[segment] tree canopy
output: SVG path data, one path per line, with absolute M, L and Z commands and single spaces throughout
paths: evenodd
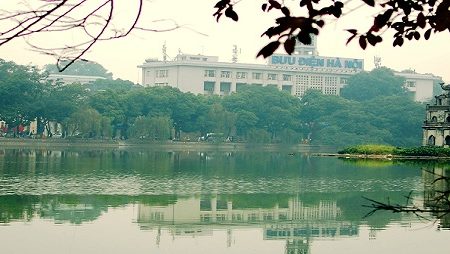
M 133 138 L 151 141 L 162 141 L 171 138 L 179 139 L 204 137 L 209 133 L 215 133 L 225 139 L 229 137 L 236 141 L 260 143 L 310 143 L 320 145 L 335 145 L 339 146 L 368 143 L 367 142 L 406 146 L 411 145 L 421 145 L 421 125 L 425 109 L 424 105 L 414 102 L 410 96 L 399 89 L 401 82 L 389 69 L 378 69 L 367 73 L 363 72 L 348 81 L 349 90 L 354 90 L 346 97 L 324 95 L 315 90 L 310 90 L 300 99 L 270 86 L 243 85 L 238 92 L 224 97 L 199 95 L 184 93 L 173 87 L 149 87 L 129 86 L 121 81 L 116 85 L 117 80 L 102 80 L 101 84 L 105 89 L 86 89 L 96 84 L 55 85 L 45 81 L 36 68 L 17 65 L 11 62 L 0 61 L 0 100 L 2 104 L 0 108 L 0 120 L 5 120 L 11 129 L 21 124 L 26 126 L 30 121 L 37 120 L 40 127 L 37 134 L 42 134 L 46 130 L 49 137 L 53 134 L 49 125 L 51 121 L 61 123 L 65 136 L 89 138 Z M 367 97 L 359 97 L 355 95 L 366 93 L 365 81 L 374 87 L 381 87 L 382 93 L 376 89 Z M 389 90 L 388 86 L 398 87 Z
M 73 62 L 69 67 L 62 72 L 63 74 L 70 75 L 90 76 L 94 76 L 103 77 L 108 79 L 112 79 L 113 74 L 110 72 L 100 64 L 92 61 L 83 61 L 80 60 Z M 52 73 L 59 73 L 59 71 L 58 67 L 53 64 L 47 64 L 44 68 L 47 72 Z
M 376 68 L 369 72 L 364 72 L 364 71 L 352 76 L 348 80 L 348 84 L 342 88 L 341 92 L 341 96 L 348 99 L 359 101 L 363 101 L 373 99 L 380 96 L 386 96 L 401 95 L 406 93 L 404 86 L 405 79 L 402 77 L 394 75 L 391 69 L 383 67 L 381 68 Z

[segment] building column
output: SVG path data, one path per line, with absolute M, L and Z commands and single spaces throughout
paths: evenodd
M 237 85 L 236 81 L 233 81 L 231 82 L 230 93 L 236 92 L 236 88 L 237 90 L 236 86 L 237 86 L 236 83 Z
M 220 82 L 218 82 L 216 81 L 214 85 L 214 90 L 213 94 L 218 95 L 220 94 Z
M 227 220 L 230 221 L 232 220 L 232 208 L 233 210 L 232 206 L 232 202 L 230 201 L 229 201 L 227 203 Z
M 217 217 L 217 198 L 215 197 L 213 198 L 211 198 L 211 203 L 212 219 L 211 217 L 212 222 L 215 222 Z

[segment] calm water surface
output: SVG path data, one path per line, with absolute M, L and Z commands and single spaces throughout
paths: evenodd
M 0 149 L 0 253 L 254 253 L 449 253 L 450 223 L 447 217 L 436 219 L 435 215 L 424 215 L 425 219 L 410 215 L 379 211 L 368 217 L 364 217 L 371 210 L 362 206 L 370 203 L 363 198 L 402 203 L 411 190 L 417 206 L 427 205 L 427 198 L 442 186 L 429 186 L 435 176 L 422 169 L 445 173 L 447 166 L 434 163 L 411 163 L 368 161 L 347 161 L 335 158 L 312 157 L 305 154 L 290 155 L 286 152 L 255 152 L 120 150 L 68 150 Z

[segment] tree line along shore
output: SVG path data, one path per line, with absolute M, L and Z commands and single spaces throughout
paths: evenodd
M 300 98 L 271 86 L 245 85 L 236 93 L 222 97 L 184 93 L 173 87 L 143 87 L 127 81 L 106 78 L 87 84 L 67 84 L 53 83 L 46 80 L 48 73 L 31 66 L 24 66 L 0 60 L 0 100 L 2 104 L 0 111 L 0 121 L 4 123 L 0 131 L 0 136 L 9 137 L 58 138 L 104 140 L 124 140 L 165 141 L 169 140 L 184 141 L 208 140 L 212 142 L 225 142 L 272 144 L 302 144 L 336 146 L 340 147 L 365 143 L 378 143 L 399 146 L 420 146 L 421 127 L 425 105 L 414 101 L 403 85 L 404 79 L 394 75 L 392 71 L 386 68 L 380 68 L 358 74 L 350 78 L 347 85 L 341 90 L 341 96 L 324 95 L 315 90 L 309 90 Z M 26 129 L 33 121 L 36 125 L 34 132 Z

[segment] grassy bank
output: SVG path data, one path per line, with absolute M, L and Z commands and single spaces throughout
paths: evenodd
M 431 146 L 411 147 L 407 148 L 401 147 L 397 147 L 386 145 L 377 145 L 372 144 L 368 145 L 359 145 L 346 148 L 338 152 L 338 154 L 359 155 L 378 155 L 401 156 L 413 156 L 436 157 L 450 157 L 450 148 L 437 147 Z

